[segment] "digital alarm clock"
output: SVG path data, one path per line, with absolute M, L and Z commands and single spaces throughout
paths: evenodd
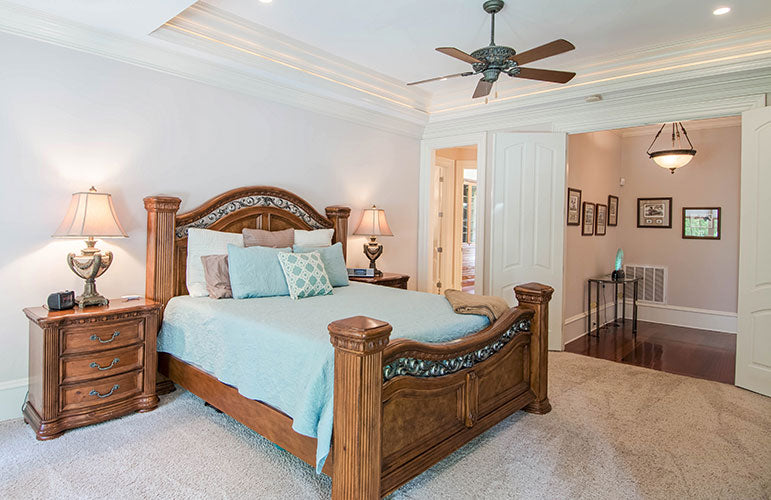
M 47 299 L 47 306 L 49 310 L 59 311 L 73 308 L 75 304 L 75 296 L 74 291 L 63 291 L 61 292 L 56 292 L 49 295 Z

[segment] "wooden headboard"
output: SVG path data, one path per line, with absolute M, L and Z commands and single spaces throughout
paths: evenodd
M 186 294 L 187 232 L 189 228 L 204 228 L 213 230 L 240 233 L 243 228 L 254 228 L 275 231 L 290 228 L 307 230 L 329 228 L 334 228 L 333 242 L 342 242 L 344 258 L 347 250 L 347 226 L 350 208 L 342 206 L 330 206 L 325 209 L 326 216 L 322 215 L 300 197 L 280 188 L 265 186 L 254 186 L 234 189 L 213 198 L 189 212 L 177 214 L 181 201 L 180 197 L 152 196 L 143 199 L 147 215 L 146 297 L 165 304 L 174 296 Z

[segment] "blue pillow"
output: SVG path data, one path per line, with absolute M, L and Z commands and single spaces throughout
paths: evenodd
M 285 296 L 290 294 L 278 256 L 279 253 L 289 253 L 291 248 L 247 247 L 240 247 L 230 244 L 227 246 L 229 273 L 233 298 L 238 299 L 257 297 Z
M 319 252 L 322 261 L 330 282 L 333 287 L 348 286 L 349 283 L 346 265 L 342 250 L 342 244 L 338 242 L 333 245 L 326 247 L 305 247 L 294 245 L 292 250 L 296 253 L 302 253 Z

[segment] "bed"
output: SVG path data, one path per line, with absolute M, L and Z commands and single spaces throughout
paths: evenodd
M 547 357 L 548 305 L 553 289 L 533 282 L 514 288 L 519 303 L 492 324 L 481 316 L 455 315 L 441 297 L 357 283 L 336 290 L 333 296 L 304 299 L 291 304 L 289 297 L 231 300 L 186 297 L 187 230 L 194 227 L 239 233 L 243 228 L 278 229 L 334 229 L 333 242 L 341 242 L 345 254 L 349 208 L 340 206 L 327 207 L 324 216 L 298 196 L 276 187 L 255 186 L 235 189 L 214 198 L 188 213 L 178 214 L 180 198 L 155 196 L 144 198 L 147 215 L 147 296 L 166 306 L 159 344 L 159 393 L 169 392 L 175 382 L 332 478 L 332 498 L 371 499 L 383 497 L 517 410 L 543 414 L 551 410 L 547 395 Z M 300 388 L 314 393 L 318 404 L 309 412 L 298 406 Z M 243 333 L 224 350 L 217 351 L 215 338 L 235 329 Z M 277 355 L 259 357 L 261 348 L 296 361 L 269 364 Z M 254 377 L 234 367 L 260 365 Z M 249 347 L 249 342 L 260 342 L 259 348 Z M 258 314 L 262 322 L 248 322 Z

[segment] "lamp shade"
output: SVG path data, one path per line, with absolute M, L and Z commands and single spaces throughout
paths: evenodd
M 354 233 L 356 235 L 381 236 L 393 236 L 386 219 L 385 210 L 376 208 L 375 204 L 371 208 L 363 210 L 362 217 Z
M 52 236 L 59 238 L 113 238 L 128 237 L 117 218 L 110 194 L 97 192 L 93 186 L 88 192 L 78 192 L 73 194 L 69 208 L 60 226 Z

